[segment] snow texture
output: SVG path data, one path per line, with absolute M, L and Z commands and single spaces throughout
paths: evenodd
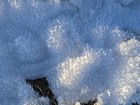
M 49 105 L 49 101 L 48 98 L 39 97 L 25 81 L 26 78 L 32 79 L 38 77 L 47 77 L 51 88 L 58 101 L 58 105 L 79 105 L 79 102 L 85 103 L 94 98 L 98 98 L 98 105 L 129 105 L 137 101 L 140 105 L 140 24 L 139 26 L 140 18 L 140 0 L 0 0 L 0 105 Z

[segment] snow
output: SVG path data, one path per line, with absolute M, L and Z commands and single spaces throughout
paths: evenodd
M 80 105 L 80 102 L 85 103 L 92 99 L 98 98 L 98 105 L 130 105 L 134 102 L 138 102 L 140 105 L 140 24 L 139 26 L 140 18 L 140 0 L 1 0 L 0 3 L 0 105 L 49 105 L 49 99 L 46 97 L 39 97 L 33 90 L 30 85 L 26 83 L 25 79 L 29 78 L 32 79 L 43 76 L 47 77 L 51 88 L 58 101 L 58 105 Z

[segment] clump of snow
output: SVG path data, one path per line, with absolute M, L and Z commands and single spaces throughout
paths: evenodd
M 116 87 L 115 92 L 114 90 L 116 96 L 119 97 L 117 100 L 114 101 L 124 104 L 126 104 L 128 100 L 131 96 L 133 93 L 134 92 L 136 91 L 136 87 L 139 86 L 140 79 L 139 78 L 139 71 L 138 73 L 139 67 L 139 59 L 140 61 L 139 57 L 130 57 L 132 58 L 128 58 L 126 61 L 126 62 L 125 66 L 121 68 L 121 72 L 118 72 L 116 76 L 116 78 L 120 78 L 118 79 L 116 79 L 114 78 L 116 84 L 115 85 Z
M 89 69 L 88 66 L 92 65 L 92 66 L 99 60 L 96 60 L 100 58 L 97 56 L 99 56 L 98 52 L 94 52 L 93 49 L 87 48 L 85 48 L 83 52 L 80 56 L 72 58 L 70 58 L 68 57 L 65 61 L 58 65 L 58 72 L 60 72 L 58 76 L 58 78 L 59 84 L 65 87 L 68 87 L 73 88 L 71 87 L 76 85 L 76 81 L 78 84 L 77 77 L 78 77 L 84 73 L 84 70 Z
M 81 105 L 80 102 L 76 102 L 75 105 Z
M 10 3 L 13 8 L 17 9 L 17 10 L 21 8 L 22 4 L 20 3 L 23 1 L 19 0 L 11 0 Z
M 60 16 L 60 19 L 53 20 L 51 25 L 50 22 L 51 24 L 51 20 L 47 25 L 50 24 L 49 27 L 48 25 L 48 30 L 45 30 L 48 32 L 42 37 L 46 37 L 44 38 L 45 40 L 46 46 L 51 49 L 53 50 L 57 50 L 56 51 L 64 49 L 64 48 L 68 42 L 66 41 L 69 41 L 68 36 L 69 38 L 68 32 L 72 32 L 72 26 L 70 26 L 70 24 L 72 25 L 71 22 L 70 22 L 63 17 L 61 18 Z
M 138 40 L 134 39 L 131 39 L 126 42 L 124 42 L 120 43 L 119 48 L 122 54 L 122 55 L 133 56 L 138 56 L 140 53 L 140 42 Z
M 98 98 L 98 105 L 117 105 L 121 104 L 126 105 L 131 105 L 132 102 L 139 102 L 140 72 L 140 44 L 139 40 L 140 34 L 140 27 L 138 23 L 140 20 L 140 2 L 136 0 L 59 0 L 1 0 L 0 3 L 0 104 L 5 105 L 44 105 L 49 104 L 48 98 L 39 97 L 24 80 L 27 78 L 34 78 L 43 76 L 47 77 L 50 87 L 57 99 L 59 105 L 67 105 L 80 104 L 77 102 L 87 103 L 90 99 Z

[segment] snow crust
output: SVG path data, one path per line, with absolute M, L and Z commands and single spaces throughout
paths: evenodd
M 39 97 L 26 82 L 25 79 L 28 78 L 32 79 L 38 77 L 44 76 L 47 77 L 51 88 L 57 99 L 59 105 L 78 105 L 82 102 L 85 103 L 94 98 L 98 98 L 98 105 L 129 105 L 137 101 L 140 105 L 140 24 L 139 26 L 140 18 L 140 0 L 1 0 L 0 3 L 0 105 L 49 105 L 49 99 L 47 98 Z

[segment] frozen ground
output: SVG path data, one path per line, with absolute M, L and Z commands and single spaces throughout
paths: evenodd
M 99 101 L 99 105 L 131 105 L 132 102 L 136 102 L 140 103 L 140 0 L 0 0 L 0 105 L 49 105 L 47 98 L 39 97 L 34 92 L 29 85 L 26 84 L 25 79 L 30 77 L 30 79 L 44 76 L 48 78 L 52 90 L 57 98 L 59 105 L 73 105 L 76 101 L 86 102 L 97 97 Z

